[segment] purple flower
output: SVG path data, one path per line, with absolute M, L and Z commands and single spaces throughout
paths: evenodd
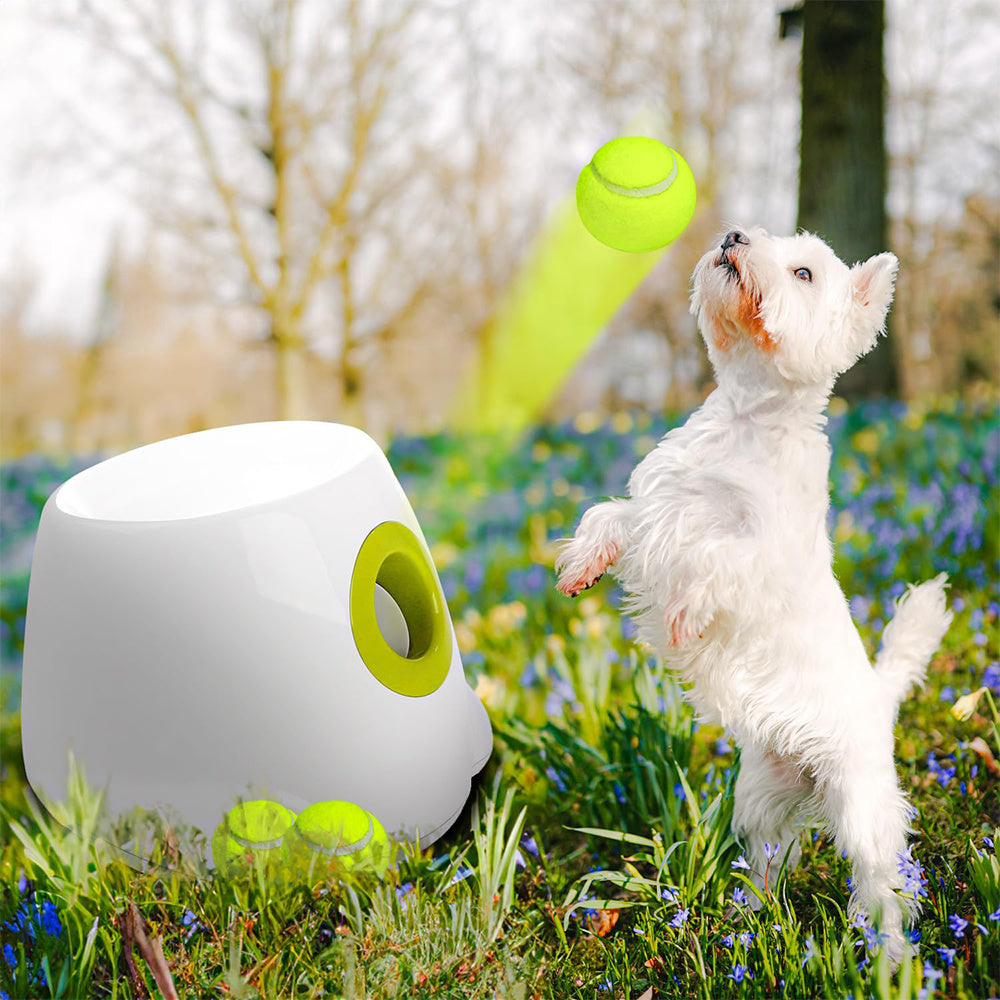
M 897 852 L 898 866 L 898 872 L 904 876 L 904 883 L 902 889 L 903 893 L 912 893 L 915 899 L 927 896 L 926 885 L 927 881 L 921 862 L 912 856 L 912 844 L 903 852 Z
M 734 869 L 739 869 L 750 870 L 750 866 L 745 857 L 742 853 L 736 860 L 731 863 L 731 867 Z
M 551 766 L 547 768 L 545 773 L 549 780 L 554 784 L 558 791 L 565 792 L 567 787 L 562 777 L 554 767 Z
M 3 952 L 4 958 L 8 966 L 12 969 L 16 968 L 17 964 L 17 957 L 11 944 L 8 943 L 3 946 Z
M 873 950 L 885 942 L 888 938 L 887 934 L 877 932 L 873 927 L 866 925 L 861 928 L 867 950 Z
M 734 938 L 732 934 L 728 934 L 722 938 L 722 942 L 725 947 L 731 949 L 734 944 Z
M 1000 906 L 993 913 L 989 914 L 988 919 L 995 921 L 1000 921 Z
M 524 834 L 521 840 L 521 844 L 532 856 L 539 857 L 539 849 L 536 840 L 528 834 Z
M 780 849 L 780 843 L 776 842 L 773 846 L 769 843 L 765 842 L 764 849 L 765 856 L 768 861 L 772 861 L 778 854 Z
M 940 947 L 936 949 L 940 956 L 946 960 L 948 966 L 951 966 L 954 962 L 956 951 L 955 949 L 951 949 Z
M 747 966 L 735 962 L 731 971 L 727 977 L 733 979 L 735 983 L 740 984 L 746 978 L 753 979 L 752 973 Z
M 801 961 L 801 966 L 805 966 L 809 960 L 815 957 L 819 957 L 819 953 L 816 948 L 814 939 L 812 935 L 809 935 L 806 939 L 806 952 Z
M 738 939 L 741 944 L 744 948 L 748 948 L 751 942 L 755 936 L 753 932 L 746 931 L 739 934 Z
M 986 667 L 983 676 L 983 685 L 989 688 L 995 693 L 1000 692 L 1000 663 L 994 661 Z
M 745 904 L 748 902 L 748 898 L 745 892 L 740 888 L 738 887 L 733 890 L 733 901 L 735 905 L 740 906 Z
M 968 921 L 957 915 L 951 915 L 949 918 L 949 925 L 952 930 L 955 937 L 959 938 L 963 936 L 968 925 Z
M 677 912 L 669 923 L 669 926 L 677 928 L 681 927 L 686 923 L 689 913 L 689 908 L 684 908 Z

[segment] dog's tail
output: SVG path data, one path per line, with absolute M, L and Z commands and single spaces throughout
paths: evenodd
M 875 670 L 888 695 L 897 703 L 903 699 L 913 685 L 923 683 L 927 666 L 952 621 L 952 612 L 947 609 L 945 590 L 947 577 L 944 573 L 917 586 L 910 586 L 905 594 L 898 600 L 893 618 L 883 632 L 881 649 L 876 659 Z

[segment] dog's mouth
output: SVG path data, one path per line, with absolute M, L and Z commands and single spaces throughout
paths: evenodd
M 727 250 L 723 250 L 719 256 L 714 262 L 715 266 L 725 268 L 727 279 L 733 279 L 740 285 L 742 276 L 738 266 L 735 261 L 729 254 Z

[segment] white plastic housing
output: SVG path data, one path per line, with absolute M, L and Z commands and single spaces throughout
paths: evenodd
M 109 815 L 139 807 L 162 810 L 210 835 L 238 796 L 274 798 L 297 812 L 313 801 L 349 799 L 375 814 L 391 834 L 430 843 L 455 820 L 491 751 L 492 733 L 484 708 L 466 682 L 450 621 L 451 664 L 439 688 L 421 697 L 398 694 L 374 677 L 360 656 L 351 629 L 350 590 L 354 562 L 368 533 L 382 521 L 400 521 L 427 546 L 408 500 L 377 444 L 356 428 L 321 422 L 291 421 L 237 425 L 177 437 L 128 452 L 81 472 L 58 488 L 44 506 L 34 551 L 27 612 L 22 699 L 23 750 L 28 781 L 49 808 L 65 796 L 69 749 L 84 766 L 89 784 L 106 787 Z M 388 594 L 373 595 L 379 625 L 389 647 L 406 653 L 406 616 Z

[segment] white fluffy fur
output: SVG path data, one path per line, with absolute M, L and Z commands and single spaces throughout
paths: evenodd
M 780 842 L 792 866 L 800 855 L 795 827 L 806 815 L 821 819 L 853 863 L 852 912 L 862 910 L 879 922 L 894 960 L 903 954 L 903 910 L 916 904 L 899 896 L 898 853 L 906 849 L 909 810 L 894 771 L 893 731 L 899 700 L 920 680 L 949 623 L 943 575 L 909 590 L 884 634 L 882 651 L 873 670 L 831 566 L 832 549 L 826 528 L 830 450 L 824 411 L 836 377 L 876 344 L 891 302 L 897 259 L 886 252 L 848 269 L 819 238 L 806 233 L 782 239 L 757 228 L 702 257 L 694 273 L 692 304 L 716 374 L 718 387 L 684 425 L 668 433 L 631 474 L 628 499 L 609 500 L 587 510 L 574 537 L 563 543 L 557 561 L 560 589 L 573 596 L 613 566 L 642 640 L 685 680 L 690 700 L 703 718 L 727 726 L 743 750 L 733 821 L 754 869 L 765 871 L 764 844 Z

